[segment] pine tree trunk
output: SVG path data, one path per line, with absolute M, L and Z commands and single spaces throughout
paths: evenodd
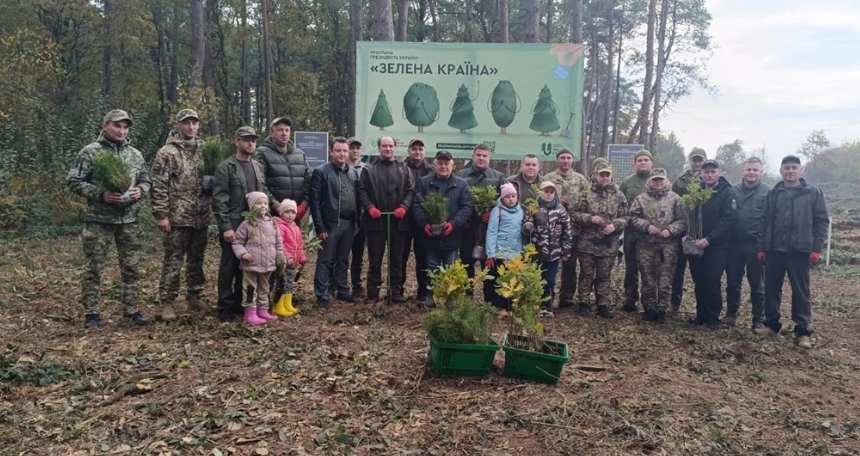
M 547 0 L 546 5 L 546 18 L 545 43 L 552 43 L 552 24 L 554 12 L 553 0 Z
M 432 31 L 433 42 L 440 42 L 441 38 L 440 21 L 437 8 L 436 0 L 428 0 L 430 13 L 431 17 Z
M 220 12 L 219 0 L 206 0 L 205 52 L 205 59 L 203 67 L 203 82 L 209 96 L 214 97 L 213 99 L 206 98 L 210 108 L 207 123 L 207 134 L 214 136 L 220 136 L 221 130 L 220 114 L 217 110 L 217 101 L 225 99 L 224 94 L 218 83 L 218 70 L 220 63 L 218 55 L 224 55 L 223 40 L 219 39 L 220 33 Z M 225 107 L 230 105 L 225 102 Z
M 509 0 L 499 0 L 498 5 L 498 22 L 497 41 L 501 43 L 510 43 L 509 11 Z
M 571 0 L 569 8 L 570 10 L 570 42 L 575 43 L 582 43 L 583 41 L 582 19 L 583 13 L 583 0 Z
M 174 0 L 171 31 L 169 39 L 170 53 L 171 53 L 169 82 L 167 86 L 167 97 L 170 104 L 175 105 L 178 100 L 178 57 L 179 35 L 179 25 L 181 21 L 180 15 L 182 10 L 180 6 L 180 0 Z
M 645 75 L 643 86 L 643 93 L 639 113 L 637 118 L 638 132 L 638 140 L 640 144 L 646 144 L 650 125 L 649 118 L 652 99 L 652 87 L 654 75 L 654 41 L 656 17 L 656 6 L 657 0 L 649 0 L 648 14 L 646 36 Z M 634 137 L 633 132 L 631 132 L 631 143 Z
M 351 35 L 350 58 L 349 72 L 350 76 L 348 83 L 350 96 L 348 97 L 349 103 L 348 121 L 350 134 L 354 134 L 356 121 L 355 114 L 355 95 L 356 59 L 357 43 L 362 40 L 362 0 L 350 0 L 349 6 Z
M 392 5 L 391 0 L 373 0 L 374 8 L 373 31 L 373 39 L 376 41 L 394 41 L 395 36 L 394 31 L 392 9 Z
M 106 106 L 111 107 L 112 105 L 111 97 L 112 81 L 112 73 L 113 39 L 105 39 L 103 47 L 103 68 L 101 90 L 101 94 Z M 106 37 L 112 37 L 114 34 L 114 5 L 113 0 L 104 0 L 104 32 Z
M 241 4 L 240 13 L 241 17 L 240 22 L 241 26 L 240 33 L 241 39 L 240 62 L 240 89 L 241 93 L 240 97 L 241 123 L 248 126 L 251 123 L 250 94 L 248 71 L 248 62 L 247 37 L 248 33 L 247 20 L 247 0 L 241 0 Z
M 666 65 L 671 51 L 671 44 L 667 42 L 667 26 L 669 9 L 670 9 L 669 0 L 662 0 L 660 16 L 660 22 L 658 34 L 658 49 L 657 56 L 658 60 L 653 93 L 654 93 L 654 101 L 652 123 L 648 144 L 649 150 L 655 150 L 656 140 L 659 130 L 659 117 L 661 112 L 662 94 L 662 83 Z M 675 0 L 673 10 L 673 21 L 674 19 L 674 10 L 677 6 L 677 0 Z
M 539 5 L 538 0 L 521 0 L 524 17 L 524 41 L 528 43 L 535 43 L 539 41 Z
M 266 120 L 264 125 L 268 125 L 269 122 L 274 119 L 274 113 L 272 89 L 273 74 L 272 73 L 273 64 L 272 59 L 270 29 L 269 19 L 270 9 L 270 4 L 269 0 L 262 0 L 262 16 L 261 16 L 263 36 L 262 44 L 263 48 L 262 50 L 264 69 L 265 105 L 266 105 Z
M 613 67 L 614 59 L 614 41 L 615 25 L 613 15 L 611 11 L 608 17 L 608 36 L 607 45 L 606 72 L 603 94 L 603 99 L 601 103 L 602 108 L 601 134 L 599 156 L 606 156 L 608 149 L 609 128 L 610 112 L 612 108 Z
M 203 86 L 202 76 L 205 57 L 204 18 L 204 11 L 203 0 L 190 0 L 191 30 L 191 71 L 189 83 L 189 87 L 194 88 Z
M 464 42 L 472 42 L 472 34 L 473 8 L 474 0 L 465 0 L 464 23 Z
M 408 18 L 409 6 L 409 0 L 398 0 L 398 15 L 397 32 L 396 41 L 406 41 L 407 39 Z
M 624 32 L 623 27 L 623 10 L 618 16 L 618 36 L 617 61 L 614 90 L 613 110 L 612 119 L 612 130 L 611 143 L 613 144 L 617 143 L 617 128 L 620 104 L 621 63 L 623 58 L 623 36 Z

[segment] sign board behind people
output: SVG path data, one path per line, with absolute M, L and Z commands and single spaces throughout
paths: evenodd
M 305 153 L 308 163 L 311 168 L 316 168 L 328 162 L 329 138 L 329 134 L 325 132 L 296 131 L 295 136 L 295 143 L 297 148 L 301 149 Z

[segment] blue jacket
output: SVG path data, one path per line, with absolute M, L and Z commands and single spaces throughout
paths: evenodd
M 421 178 L 417 182 L 412 210 L 412 216 L 423 237 L 423 227 L 430 223 L 421 205 L 425 196 L 432 192 L 439 192 L 447 198 L 449 221 L 454 227 L 454 232 L 449 236 L 439 236 L 425 239 L 428 249 L 435 249 L 445 251 L 450 251 L 459 249 L 463 229 L 466 225 L 472 212 L 472 199 L 468 184 L 463 178 L 452 175 L 446 180 L 438 179 L 434 173 Z
M 512 208 L 507 207 L 499 200 L 495 208 L 491 210 L 486 239 L 486 254 L 488 258 L 492 258 L 509 259 L 522 251 L 523 245 L 522 227 L 524 216 L 523 210 L 519 204 Z

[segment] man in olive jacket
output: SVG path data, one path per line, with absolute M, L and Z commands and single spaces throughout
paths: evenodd
M 297 202 L 297 209 L 296 222 L 299 223 L 308 210 L 309 204 L 308 199 L 310 190 L 311 172 L 304 153 L 301 149 L 296 148 L 290 138 L 292 122 L 289 117 L 277 117 L 270 124 L 269 136 L 256 148 L 254 159 L 260 163 L 264 172 L 265 190 L 269 198 L 272 215 L 278 215 L 280 204 L 284 199 L 291 199 Z
M 454 174 L 458 177 L 465 179 L 470 187 L 483 186 L 493 186 L 498 193 L 501 184 L 505 182 L 505 175 L 491 167 L 491 152 L 490 147 L 484 144 L 478 144 L 473 150 L 471 163 Z M 490 211 L 480 214 L 473 210 L 467 223 L 463 230 L 460 246 L 460 257 L 465 266 L 470 277 L 474 277 L 474 264 L 478 259 L 474 258 L 472 254 L 476 245 L 483 245 L 485 241 L 488 220 Z
M 810 298 L 810 264 L 817 264 L 821 259 L 821 252 L 827 237 L 829 215 L 823 193 L 819 188 L 810 185 L 803 179 L 800 159 L 792 154 L 782 159 L 780 171 L 783 178 L 767 195 L 757 256 L 759 261 L 765 262 L 766 302 L 765 306 L 766 326 L 755 331 L 762 334 L 775 335 L 781 330 L 780 307 L 784 277 L 788 276 L 792 291 L 791 312 L 797 344 L 803 348 L 812 348 L 810 337 L 813 332 Z
M 218 318 L 222 321 L 233 320 L 243 313 L 242 304 L 242 275 L 240 269 L 240 261 L 233 252 L 232 243 L 235 238 L 235 231 L 243 221 L 242 213 L 248 211 L 248 205 L 245 197 L 249 192 L 264 190 L 263 170 L 261 164 L 251 159 L 256 146 L 257 134 L 253 128 L 245 126 L 237 130 L 234 137 L 235 155 L 223 161 L 216 170 L 213 197 L 213 211 L 219 229 L 221 252 L 218 276 Z
M 682 197 L 689 193 L 688 186 L 694 180 L 699 179 L 702 165 L 706 159 L 706 153 L 702 148 L 694 147 L 691 152 L 688 158 L 688 169 L 680 176 L 675 181 L 672 185 L 672 191 Z M 689 259 L 686 255 L 679 253 L 673 277 L 671 303 L 673 313 L 677 312 L 680 307 L 683 297 L 685 272 Z M 680 253 L 681 251 L 681 238 L 679 235 L 678 240 L 678 247 Z

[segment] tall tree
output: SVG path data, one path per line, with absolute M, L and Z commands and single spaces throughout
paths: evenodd
M 104 0 L 103 7 L 104 27 L 104 31 L 106 39 L 103 40 L 103 66 L 101 92 L 102 97 L 107 105 L 111 106 L 111 96 L 113 72 L 113 67 L 112 62 L 113 58 L 114 26 L 115 20 L 113 0 Z
M 406 41 L 407 39 L 408 16 L 409 6 L 409 0 L 398 0 L 398 17 L 397 28 L 396 41 Z
M 265 105 L 267 114 L 265 124 L 274 119 L 274 112 L 272 92 L 273 73 L 272 50 L 271 45 L 270 24 L 269 20 L 270 12 L 270 4 L 269 0 L 262 0 L 261 18 L 263 35 L 262 40 L 262 48 L 264 74 Z
M 645 74 L 643 85 L 642 99 L 636 124 L 634 131 L 638 128 L 638 135 L 636 138 L 640 144 L 646 144 L 650 124 L 649 119 L 653 90 L 652 84 L 654 75 L 654 48 L 656 17 L 656 8 L 657 0 L 649 0 L 647 18 L 646 41 L 645 70 Z M 630 141 L 634 141 L 634 135 L 631 131 Z
M 657 52 L 657 67 L 653 93 L 654 102 L 652 119 L 650 132 L 647 146 L 649 150 L 654 150 L 659 129 L 659 117 L 661 109 L 662 83 L 669 52 L 671 52 L 671 45 L 666 42 L 667 22 L 669 16 L 670 4 L 670 0 L 662 0 L 659 21 L 659 28 L 657 34 L 658 47 Z M 672 4 L 677 5 L 678 0 L 673 0 Z
M 375 14 L 373 18 L 373 27 L 372 31 L 373 39 L 377 41 L 393 41 L 395 40 L 391 0 L 373 0 Z
M 524 41 L 528 43 L 535 43 L 539 41 L 539 28 L 540 24 L 539 7 L 539 0 L 521 0 L 521 7 L 523 11 L 524 21 Z
M 241 124 L 246 125 L 251 123 L 251 114 L 250 104 L 251 106 L 250 92 L 248 54 L 248 23 L 247 0 L 240 0 L 240 28 L 239 32 L 240 36 L 240 95 Z
M 348 81 L 350 89 L 350 93 L 354 93 L 356 73 L 356 50 L 357 42 L 362 40 L 362 0 L 350 0 L 349 4 L 351 37 L 349 70 L 350 77 Z M 350 133 L 354 135 L 355 117 L 355 96 L 349 97 L 349 119 Z
M 202 78 L 205 55 L 204 8 L 203 0 L 190 0 L 191 32 L 191 72 L 189 82 L 189 87 L 202 87 L 203 83 Z
M 583 0 L 570 0 L 569 11 L 570 9 L 570 42 L 575 43 L 582 43 L 583 41 L 582 19 L 583 13 Z
M 498 0 L 498 27 L 496 41 L 502 43 L 506 43 L 510 42 L 509 10 L 509 0 Z

